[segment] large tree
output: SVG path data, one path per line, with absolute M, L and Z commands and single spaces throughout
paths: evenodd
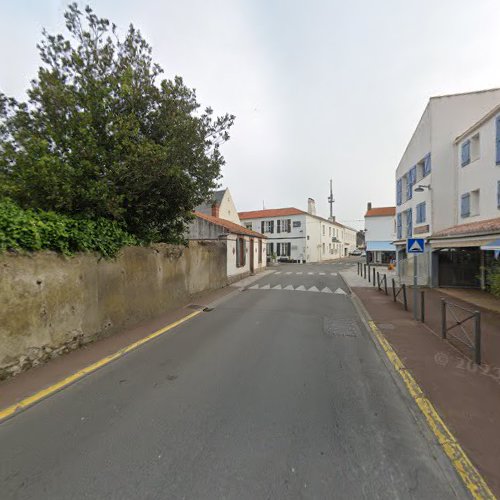
M 235 118 L 231 115 L 215 117 L 209 107 L 201 111 L 194 90 L 185 86 L 181 78 L 161 79 L 162 69 L 153 62 L 151 48 L 138 31 L 131 25 L 122 40 L 118 35 L 116 26 L 96 16 L 90 7 L 81 12 L 76 4 L 70 4 L 65 14 L 68 37 L 44 33 L 39 48 L 42 64 L 27 93 L 27 102 L 18 102 L 0 93 L 0 196 L 10 197 L 24 208 L 38 208 L 87 217 L 103 217 L 122 222 L 130 232 L 148 241 L 178 241 L 194 207 L 206 199 L 217 183 L 224 160 L 219 148 L 229 137 L 228 132 Z

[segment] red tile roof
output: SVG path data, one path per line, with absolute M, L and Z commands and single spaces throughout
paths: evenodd
M 365 217 L 390 216 L 394 216 L 396 212 L 396 207 L 374 207 L 366 212 Z
M 293 207 L 287 207 L 289 208 L 269 209 L 253 211 L 241 212 L 239 214 L 240 219 L 251 219 L 258 218 L 275 217 L 306 214 L 308 213 Z
M 500 232 L 500 217 L 498 218 L 490 219 L 458 225 L 442 230 L 432 234 L 431 238 L 460 236 L 468 236 L 476 234 L 483 234 L 496 233 Z
M 262 238 L 267 238 L 266 236 L 260 233 L 253 231 L 231 221 L 224 219 L 205 214 L 194 210 L 194 215 L 199 218 L 203 219 L 207 221 L 225 228 L 231 233 L 236 234 L 240 234 Z

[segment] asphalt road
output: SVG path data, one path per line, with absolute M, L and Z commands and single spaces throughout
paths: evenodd
M 256 499 L 407 498 L 430 499 L 467 498 L 445 457 L 413 413 L 408 397 L 403 393 L 380 356 L 353 305 L 337 272 L 345 263 L 322 265 L 284 265 L 223 301 L 210 312 L 206 312 L 16 416 L 0 424 L 0 497 L 22 499 Z

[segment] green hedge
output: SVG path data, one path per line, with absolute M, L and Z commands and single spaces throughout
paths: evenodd
M 117 223 L 103 218 L 92 220 L 81 218 L 73 218 L 53 212 L 49 212 L 38 210 L 22 209 L 9 199 L 0 199 L 0 252 L 7 250 L 18 250 L 37 251 L 46 249 L 60 252 L 68 256 L 76 252 L 85 252 L 96 251 L 105 257 L 114 257 L 123 246 L 140 244 L 137 238 L 127 232 Z

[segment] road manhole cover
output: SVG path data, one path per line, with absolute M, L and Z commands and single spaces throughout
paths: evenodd
M 340 319 L 336 318 L 324 317 L 323 324 L 323 331 L 326 335 L 330 336 L 353 337 L 357 337 L 360 333 L 360 328 L 357 320 L 353 319 Z

